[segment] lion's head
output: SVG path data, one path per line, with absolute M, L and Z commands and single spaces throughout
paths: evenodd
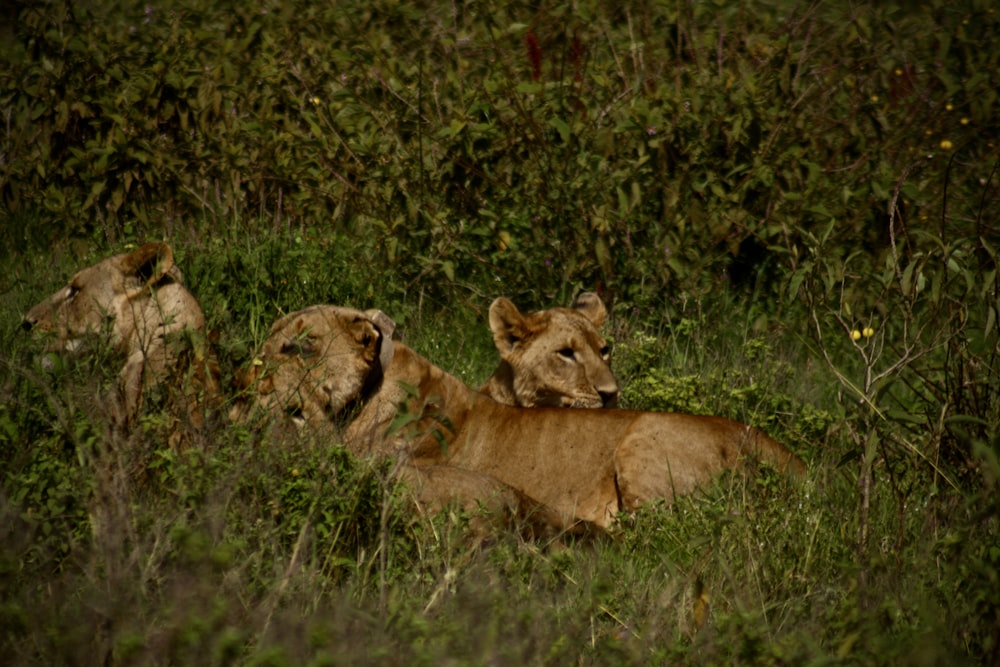
M 203 408 L 213 404 L 218 395 L 218 368 L 204 332 L 205 320 L 200 305 L 183 284 L 171 247 L 164 243 L 155 242 L 146 244 L 131 252 L 113 256 L 75 273 L 66 285 L 28 311 L 23 320 L 22 327 L 48 340 L 47 350 L 53 352 L 76 352 L 92 340 L 100 340 L 114 348 L 124 359 L 116 390 L 109 398 L 115 421 L 126 422 L 137 414 L 143 399 L 143 390 L 159 384 L 173 400 L 184 400 L 175 406 L 188 414 L 184 421 L 201 424 Z M 49 366 L 52 360 L 46 356 L 42 364 Z
M 489 320 L 496 346 L 501 356 L 501 364 L 481 390 L 499 402 L 527 407 L 540 406 L 559 406 L 589 408 L 613 407 L 619 398 L 619 387 L 609 365 L 610 348 L 598 329 L 607 317 L 606 308 L 596 294 L 587 292 L 580 295 L 570 308 L 557 308 L 522 314 L 510 300 L 502 297 L 495 300 L 489 310 Z
M 148 308 L 152 291 L 170 285 L 182 286 L 182 275 L 174 263 L 172 249 L 165 243 L 148 243 L 132 252 L 110 257 L 76 273 L 65 286 L 29 310 L 23 321 L 24 328 L 52 338 L 49 351 L 76 351 L 90 337 L 106 332 L 110 337 L 110 342 L 129 351 L 140 347 L 142 340 L 149 340 L 156 335 L 155 328 L 163 324 L 166 319 L 200 329 L 204 324 L 203 314 L 195 301 L 183 302 L 171 296 L 166 300 L 160 298 L 154 308 Z
M 239 383 L 251 394 L 249 403 L 238 407 L 233 414 L 234 419 L 242 418 L 255 408 L 273 416 L 285 414 L 299 425 L 320 426 L 328 424 L 345 412 L 349 404 L 376 391 L 381 383 L 382 369 L 388 365 L 392 356 L 392 321 L 378 311 L 363 312 L 344 307 L 317 305 L 286 315 L 274 323 L 259 355 Z

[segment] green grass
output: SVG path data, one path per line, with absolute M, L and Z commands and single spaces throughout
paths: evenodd
M 823 373 L 795 371 L 804 352 L 790 335 L 755 335 L 752 326 L 729 326 L 757 316 L 729 298 L 707 299 L 688 318 L 643 319 L 644 327 L 621 327 L 615 339 L 629 399 L 635 406 L 726 414 L 762 424 L 809 461 L 808 478 L 798 484 L 768 470 L 733 476 L 668 508 L 650 507 L 595 543 L 533 544 L 502 533 L 478 550 L 464 534 L 464 517 L 448 513 L 430 522 L 417 518 L 385 480 L 386 469 L 355 460 L 329 441 L 272 448 L 262 435 L 224 424 L 215 428 L 209 450 L 170 453 L 152 430 L 123 443 L 109 437 L 91 390 L 107 376 L 99 361 L 78 363 L 51 377 L 34 364 L 37 346 L 26 334 L 6 339 L 2 440 L 4 493 L 2 550 L 4 646 L 15 663 L 83 662 L 253 664 L 458 664 L 838 663 L 987 662 L 996 642 L 996 517 L 986 513 L 999 470 L 982 462 L 982 487 L 955 493 L 913 460 L 902 473 L 877 466 L 867 549 L 860 548 L 857 466 L 832 388 L 818 386 Z M 431 311 L 426 304 L 402 310 L 407 342 L 473 384 L 483 381 L 496 357 L 481 313 L 456 305 Z M 209 258 L 185 243 L 178 253 L 206 304 L 230 299 L 234 313 L 256 299 L 251 290 L 233 294 L 230 280 L 198 281 L 226 264 L 255 265 L 273 243 L 295 252 L 296 240 L 279 236 Z M 269 321 L 263 307 L 250 327 L 235 317 L 214 315 L 229 376 Z M 55 285 L 36 287 L 25 280 L 2 312 L 12 326 L 26 306 Z M 356 274 L 330 283 L 345 295 L 355 288 Z M 38 272 L 42 257 L 26 257 L 25 269 Z M 69 274 L 69 262 L 47 273 Z M 379 304 L 375 293 L 359 307 Z

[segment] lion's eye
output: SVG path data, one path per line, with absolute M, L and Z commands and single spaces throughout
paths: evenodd
M 600 354 L 603 359 L 609 358 L 611 353 L 611 347 L 605 344 L 600 350 Z
M 575 353 L 572 348 L 566 347 L 558 350 L 558 354 L 565 359 L 570 360 L 575 360 Z
M 80 287 L 73 283 L 72 283 L 67 287 L 66 300 L 68 301 L 73 299 L 80 291 Z
M 289 341 L 283 344 L 280 350 L 281 354 L 298 356 L 306 358 L 315 356 L 316 350 L 312 340 L 308 339 L 299 339 L 297 340 Z

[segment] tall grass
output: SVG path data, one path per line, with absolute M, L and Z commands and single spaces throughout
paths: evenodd
M 332 442 L 304 442 L 275 449 L 264 434 L 226 425 L 215 426 L 206 449 L 172 453 L 152 427 L 121 442 L 111 435 L 93 389 L 111 378 L 101 361 L 84 359 L 50 376 L 33 361 L 37 348 L 26 335 L 5 338 L 4 428 L 3 619 L 5 652 L 16 663 L 200 663 L 331 664 L 436 662 L 636 664 L 687 662 L 766 664 L 824 660 L 879 664 L 926 660 L 988 662 L 996 646 L 996 518 L 989 511 L 999 469 L 983 452 L 983 486 L 958 493 L 937 485 L 929 470 L 914 465 L 891 483 L 876 484 L 869 521 L 873 547 L 863 554 L 857 548 L 858 498 L 851 443 L 832 386 L 791 335 L 760 335 L 746 325 L 758 310 L 721 297 L 685 306 L 680 317 L 619 318 L 615 342 L 628 400 L 633 406 L 727 414 L 763 425 L 810 461 L 810 473 L 800 485 L 766 469 L 726 477 L 708 490 L 667 507 L 650 507 L 595 543 L 537 544 L 503 533 L 477 548 L 465 532 L 465 517 L 451 512 L 430 520 L 416 516 L 399 490 L 387 485 L 386 470 L 353 459 Z M 407 341 L 475 384 L 487 376 L 494 357 L 487 329 L 474 312 L 455 304 L 430 319 L 411 303 L 403 313 Z M 298 242 L 281 235 L 212 255 L 187 244 L 178 254 L 209 276 L 234 262 L 251 267 L 283 244 L 292 253 Z M 229 376 L 253 346 L 254 330 L 236 319 L 217 318 Z M 3 313 L 12 324 L 40 288 L 24 280 Z M 201 282 L 190 270 L 203 302 L 234 298 L 228 281 Z M 362 308 L 380 303 L 380 294 L 353 297 Z M 336 287 L 348 293 L 355 278 L 344 272 Z M 269 313 L 243 316 L 266 328 Z

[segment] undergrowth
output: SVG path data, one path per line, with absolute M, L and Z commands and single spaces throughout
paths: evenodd
M 2 446 L 4 465 L 4 644 L 16 662 L 91 661 L 328 664 L 440 662 L 631 664 L 657 662 L 767 664 L 824 659 L 876 664 L 964 657 L 985 663 L 996 646 L 996 522 L 994 493 L 1000 470 L 988 447 L 975 452 L 981 486 L 960 491 L 941 485 L 928 465 L 886 458 L 897 471 L 879 470 L 867 518 L 860 514 L 853 440 L 843 422 L 851 409 L 789 332 L 755 333 L 756 308 L 741 308 L 727 296 L 684 305 L 678 318 L 617 318 L 614 356 L 630 407 L 724 414 L 758 424 L 787 443 L 810 463 L 806 479 L 798 483 L 766 468 L 725 476 L 710 488 L 667 507 L 650 506 L 594 542 L 532 543 L 502 533 L 479 545 L 467 535 L 467 517 L 451 511 L 430 520 L 416 516 L 383 467 L 354 459 L 332 441 L 302 442 L 275 448 L 265 431 L 218 424 L 202 449 L 172 452 L 154 427 L 123 440 L 109 429 L 94 388 L 114 380 L 100 352 L 48 370 L 37 364 L 37 346 L 25 335 L 6 339 Z M 402 310 L 402 334 L 415 347 L 476 385 L 488 375 L 495 356 L 480 309 L 421 310 L 411 303 Z M 230 248 L 228 253 L 199 254 L 189 274 L 206 303 L 232 298 L 231 281 L 196 278 L 258 263 L 254 248 Z M 254 328 L 217 316 L 226 377 L 232 377 L 272 315 L 265 309 L 242 312 Z M 38 290 L 26 281 L 5 317 L 12 321 Z M 369 307 L 348 273 L 332 289 Z M 256 246 L 265 258 L 272 244 L 299 247 L 296 240 L 280 234 Z M 869 547 L 859 551 L 860 521 L 868 521 Z M 179 249 L 182 265 L 199 253 L 189 244 Z M 142 423 L 156 424 L 155 409 Z

